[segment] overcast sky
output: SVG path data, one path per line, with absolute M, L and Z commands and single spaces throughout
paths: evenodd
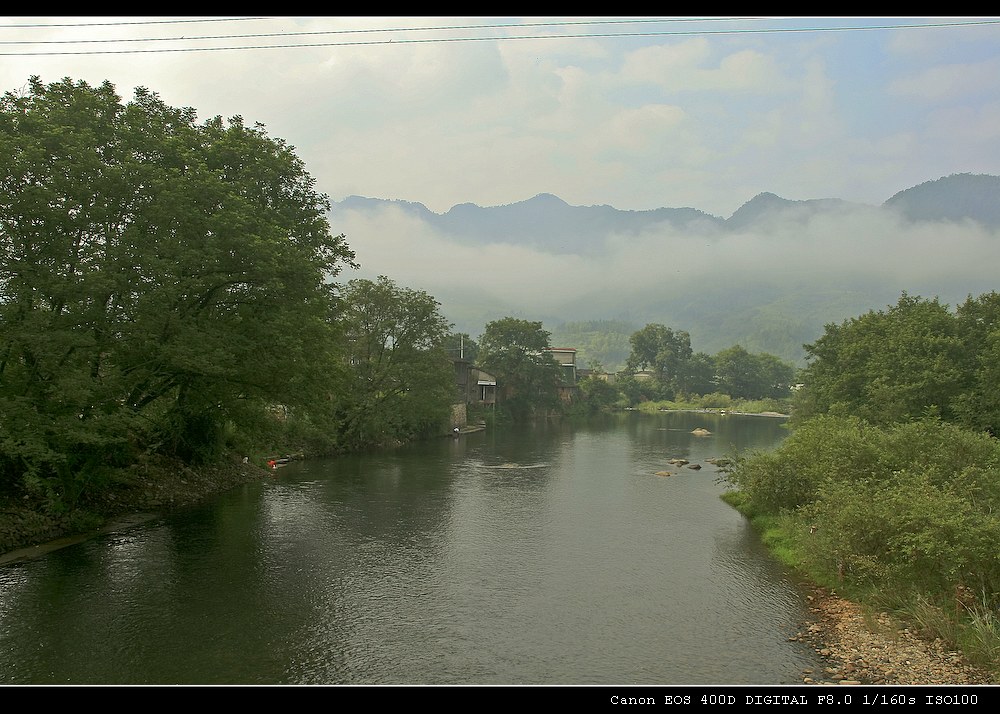
M 126 100 L 139 85 L 156 92 L 170 105 L 194 107 L 200 119 L 239 114 L 293 145 L 322 190 L 335 201 L 352 194 L 420 202 L 439 214 L 465 201 L 492 207 L 551 192 L 573 205 L 608 204 L 624 210 L 691 206 L 725 218 L 762 190 L 790 199 L 834 197 L 878 205 L 900 190 L 953 173 L 1000 174 L 1000 17 L 798 17 L 794 18 L 586 17 L 189 17 L 0 17 L 0 77 L 4 91 L 20 91 L 32 74 L 49 83 L 67 76 L 96 84 L 109 79 Z
M 336 202 L 350 195 L 418 202 L 440 214 L 463 202 L 498 207 L 549 192 L 576 206 L 607 205 L 630 210 L 693 207 L 725 219 L 761 191 L 794 200 L 837 198 L 877 206 L 899 191 L 955 173 L 1000 175 L 1000 17 L 617 18 L 605 17 L 17 17 L 0 18 L 0 78 L 5 91 L 22 91 L 33 74 L 47 83 L 67 77 L 97 85 L 109 79 L 126 101 L 142 85 L 171 105 L 195 108 L 200 120 L 238 115 L 293 145 L 320 190 Z M 561 255 L 518 245 L 471 246 L 389 206 L 375 213 L 339 213 L 330 228 L 346 236 L 362 267 L 343 278 L 386 275 L 402 286 L 429 291 L 459 328 L 476 335 L 486 320 L 511 314 L 555 325 L 559 319 L 636 318 L 631 306 L 619 315 L 613 305 L 653 306 L 680 296 L 725 292 L 735 281 L 748 285 L 817 280 L 847 290 L 861 278 L 883 289 L 869 307 L 883 308 L 896 290 L 957 300 L 996 288 L 1000 235 L 976 226 L 909 225 L 866 208 L 714 236 L 659 228 L 641 236 L 608 236 L 603 256 Z M 670 324 L 701 340 L 694 324 Z M 643 320 L 669 322 L 652 308 Z

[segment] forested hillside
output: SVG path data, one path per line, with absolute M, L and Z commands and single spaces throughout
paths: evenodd
M 574 347 L 577 351 L 577 365 L 581 368 L 590 368 L 599 367 L 608 372 L 617 372 L 625 366 L 631 351 L 629 337 L 639 329 L 635 324 L 618 320 L 596 320 L 594 321 L 568 322 L 557 325 L 552 330 L 551 342 L 555 346 Z

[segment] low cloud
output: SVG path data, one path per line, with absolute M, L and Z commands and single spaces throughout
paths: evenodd
M 607 235 L 603 253 L 582 255 L 551 252 L 511 242 L 476 243 L 470 235 L 461 240 L 438 233 L 426 223 L 389 206 L 376 212 L 340 212 L 334 230 L 345 233 L 361 264 L 360 277 L 384 274 L 406 287 L 452 296 L 468 291 L 485 300 L 538 317 L 563 314 L 563 319 L 601 319 L 609 306 L 646 296 L 719 293 L 757 284 L 799 290 L 812 284 L 848 291 L 860 285 L 878 286 L 886 293 L 905 291 L 928 298 L 938 296 L 953 305 L 965 296 L 997 289 L 995 266 L 1000 264 L 1000 234 L 974 223 L 907 223 L 888 211 L 864 207 L 827 212 L 808 217 L 793 213 L 774 217 L 755 229 L 731 232 L 712 228 L 692 232 L 663 228 L 636 235 Z M 444 303 L 445 314 L 455 306 Z

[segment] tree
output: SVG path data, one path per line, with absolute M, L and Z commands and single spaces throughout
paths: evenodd
M 688 364 L 693 354 L 688 333 L 684 331 L 674 331 L 661 324 L 647 324 L 643 329 L 631 334 L 630 341 L 632 349 L 626 365 L 626 371 L 633 374 L 639 370 L 650 369 L 661 390 L 666 393 L 667 398 L 672 398 L 673 392 L 682 388 L 682 384 L 687 381 Z
M 954 401 L 967 385 L 965 348 L 955 318 L 942 303 L 908 295 L 904 292 L 896 304 L 883 311 L 873 311 L 838 325 L 827 325 L 824 334 L 812 344 L 805 346 L 810 362 L 803 372 L 804 387 L 796 397 L 796 410 L 801 418 L 833 410 L 857 415 L 875 424 L 893 423 L 924 415 L 928 408 L 937 408 L 946 420 L 954 419 Z
M 738 344 L 717 353 L 714 359 L 718 381 L 718 389 L 738 399 L 780 398 L 789 396 L 791 383 L 795 373 L 795 367 L 768 353 L 752 354 Z
M 562 369 L 545 350 L 550 348 L 549 339 L 550 333 L 542 329 L 542 323 L 509 317 L 487 323 L 479 343 L 479 364 L 485 369 L 497 375 L 499 384 L 504 394 L 502 407 L 516 418 L 528 417 L 542 410 L 556 408 L 559 404 L 558 389 L 562 379 Z
M 331 278 L 354 261 L 344 237 L 332 235 L 326 218 L 329 204 L 290 147 L 237 117 L 196 123 L 195 110 L 172 108 L 143 87 L 124 105 L 108 81 L 97 87 L 67 79 L 46 86 L 33 76 L 25 93 L 6 93 L 0 101 L 0 148 L 7 168 L 0 177 L 0 390 L 0 478 L 46 488 L 53 499 L 71 500 L 110 465 L 126 462 L 138 452 L 152 450 L 194 461 L 218 457 L 226 435 L 265 415 L 270 404 L 304 405 L 323 390 L 315 388 L 336 345 Z
M 988 432 L 994 436 L 1000 436 L 1000 391 L 996 390 L 1000 382 L 1000 293 L 990 292 L 975 298 L 970 297 L 956 309 L 957 329 L 963 346 L 965 381 L 961 394 L 957 396 L 954 405 L 958 421 L 971 428 Z
M 596 375 L 591 375 L 579 381 L 580 398 L 576 413 L 591 414 L 611 409 L 621 399 L 622 395 L 618 388 L 608 382 L 608 380 Z
M 681 366 L 675 379 L 678 391 L 685 394 L 704 395 L 714 392 L 717 388 L 715 359 L 709 354 L 702 352 L 698 352 L 693 354 L 689 360 Z
M 456 388 L 453 364 L 443 347 L 451 326 L 439 312 L 439 303 L 425 292 L 399 287 L 384 275 L 375 281 L 359 279 L 348 282 L 342 296 L 344 311 L 341 318 L 345 330 L 348 360 L 354 376 L 346 392 L 341 393 L 338 408 L 342 415 L 342 432 L 347 446 L 358 448 L 406 441 L 446 427 Z

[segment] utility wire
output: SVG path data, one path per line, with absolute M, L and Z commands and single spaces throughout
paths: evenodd
M 74 51 L 12 52 L 0 52 L 0 56 L 90 55 L 183 52 L 334 47 L 429 43 L 519 40 L 545 40 L 673 36 L 756 34 L 799 33 L 820 32 L 848 32 L 882 30 L 946 28 L 999 25 L 1000 19 L 971 21 L 852 26 L 788 28 L 752 28 L 721 30 L 685 30 L 615 33 L 600 33 L 541 35 L 520 35 L 441 38 L 400 39 L 269 45 L 259 45 L 141 49 Z
M 712 18 L 649 18 L 618 20 L 597 20 L 553 22 L 434 26 L 355 29 L 261 33 L 233 35 L 208 35 L 156 38 L 91 39 L 79 40 L 32 40 L 0 41 L 0 45 L 23 44 L 73 44 L 127 42 L 162 42 L 182 40 L 229 39 L 241 39 L 271 37 L 281 37 L 398 32 L 420 32 L 454 30 L 496 29 L 538 27 L 556 27 L 580 25 L 599 25 L 682 22 L 740 21 L 768 19 L 757 17 L 716 17 Z
M 0 25 L 0 29 L 45 28 L 99 27 L 110 26 L 144 25 L 195 23 L 218 22 L 232 22 L 274 19 L 270 17 L 237 17 L 235 18 L 208 18 L 165 20 L 131 21 L 102 22 L 90 23 L 65 23 L 61 24 L 53 23 L 11 24 Z

